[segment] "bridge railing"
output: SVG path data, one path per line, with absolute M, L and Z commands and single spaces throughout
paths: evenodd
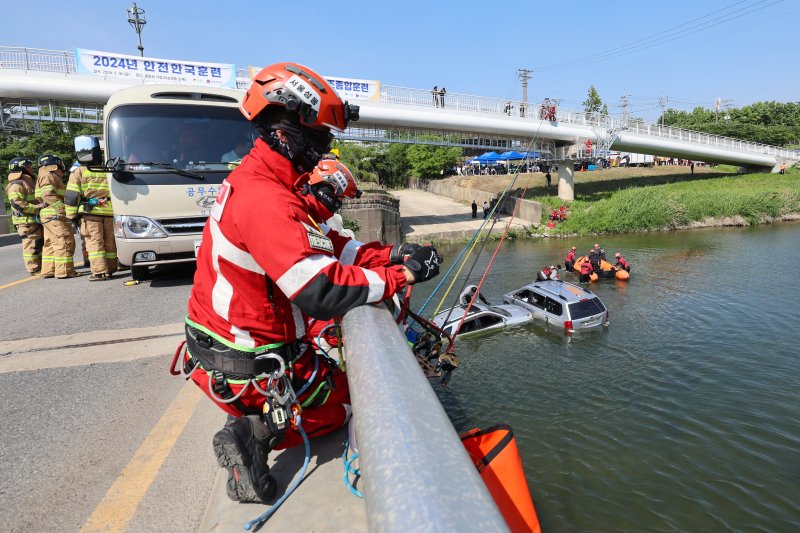
M 604 115 L 559 107 L 555 111 L 555 122 L 602 128 L 609 130 L 625 130 L 629 132 L 675 140 L 710 145 L 718 148 L 772 155 L 797 160 L 798 154 L 793 150 L 711 134 L 649 123 L 637 120 L 627 120 L 623 117 Z M 443 96 L 430 90 L 381 85 L 380 101 L 384 103 L 456 110 L 514 117 L 525 120 L 547 119 L 545 104 L 454 93 L 447 93 Z M 67 75 L 76 73 L 74 52 L 18 47 L 0 47 L 0 69 L 10 69 L 27 71 L 57 72 Z M 246 88 L 250 68 L 237 68 L 237 87 Z
M 355 437 L 363 479 L 369 531 L 438 532 L 508 531 L 507 526 L 476 470 L 451 423 L 392 316 L 385 306 L 364 305 L 351 310 L 342 319 L 343 342 L 347 349 L 347 373 L 353 410 Z

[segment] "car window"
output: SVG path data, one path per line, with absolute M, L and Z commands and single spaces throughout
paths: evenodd
M 459 332 L 464 333 L 480 329 L 481 325 L 481 317 L 475 317 L 473 318 L 469 318 L 464 321 Z
M 545 296 L 541 294 L 532 291 L 529 298 L 528 303 L 529 303 L 539 308 L 544 308 L 545 300 Z
M 544 304 L 546 311 L 555 315 L 559 316 L 562 314 L 563 308 L 561 303 L 556 301 L 549 297 L 546 297 Z
M 570 316 L 572 320 L 577 320 L 605 312 L 605 307 L 598 298 L 590 298 L 572 303 L 569 306 Z
M 503 319 L 501 317 L 494 315 L 485 315 L 481 317 L 481 323 L 484 328 L 492 326 L 503 322 Z
M 530 303 L 531 299 L 531 291 L 527 289 L 525 289 L 518 292 L 514 295 L 515 298 L 520 300 L 524 302 Z

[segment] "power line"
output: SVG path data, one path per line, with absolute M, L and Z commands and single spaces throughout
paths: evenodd
M 669 42 L 719 25 L 765 9 L 784 0 L 776 0 L 766 5 L 760 5 L 770 0 L 759 0 L 754 3 L 729 12 L 717 17 L 693 25 L 676 32 L 675 30 L 704 19 L 714 14 L 726 11 L 735 6 L 744 2 L 745 0 L 740 1 L 679 25 L 660 32 L 619 46 L 599 53 L 561 63 L 539 67 L 538 71 L 553 71 L 570 69 L 589 64 L 607 60 Z M 650 40 L 654 41 L 637 47 L 638 43 L 645 43 Z

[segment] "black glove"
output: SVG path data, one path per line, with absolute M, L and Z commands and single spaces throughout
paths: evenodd
M 442 258 L 431 244 L 424 246 L 420 246 L 413 252 L 409 256 L 403 264 L 412 273 L 415 283 L 423 282 L 433 278 L 439 273 L 439 266 L 442 262 Z
M 393 247 L 390 253 L 389 260 L 394 264 L 400 264 L 404 262 L 407 257 L 412 254 L 416 251 L 422 247 L 419 244 L 406 242 L 398 246 Z

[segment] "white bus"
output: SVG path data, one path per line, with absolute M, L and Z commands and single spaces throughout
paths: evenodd
M 105 162 L 101 161 L 98 139 L 87 135 L 76 139 L 77 158 L 91 169 L 108 171 L 119 263 L 131 267 L 133 279 L 142 279 L 153 265 L 195 261 L 203 228 L 220 186 L 234 166 L 230 163 L 249 151 L 255 137 L 254 130 L 238 109 L 243 92 L 230 89 L 193 87 L 174 85 L 143 85 L 124 89 L 112 94 L 104 110 L 104 134 Z

